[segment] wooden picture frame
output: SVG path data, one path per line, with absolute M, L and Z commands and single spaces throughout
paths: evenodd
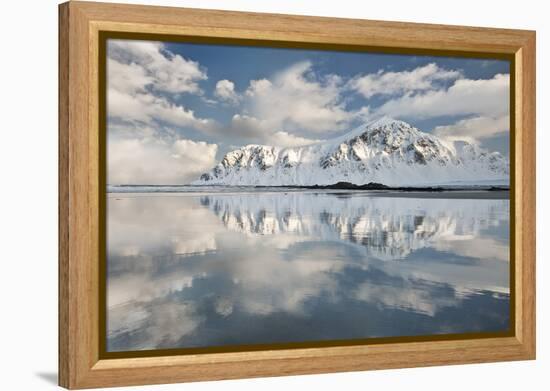
M 70 1 L 59 6 L 59 384 L 69 389 L 304 374 L 531 359 L 535 357 L 535 32 L 531 31 L 282 15 Z M 100 354 L 100 323 L 103 319 L 98 300 L 105 287 L 100 276 L 100 260 L 105 241 L 100 232 L 104 203 L 101 173 L 105 158 L 105 147 L 99 133 L 102 125 L 99 86 L 103 76 L 99 66 L 101 33 L 106 31 L 114 33 L 132 33 L 191 38 L 197 42 L 245 42 L 249 44 L 298 47 L 336 48 L 348 50 L 371 50 L 387 52 L 507 58 L 511 60 L 512 109 L 510 113 L 515 147 L 512 157 L 512 217 L 515 223 L 511 239 L 511 249 L 514 259 L 511 281 L 513 313 L 513 332 L 508 336 L 461 339 L 438 339 L 369 344 L 227 352 L 216 352 L 169 356 L 105 358 Z

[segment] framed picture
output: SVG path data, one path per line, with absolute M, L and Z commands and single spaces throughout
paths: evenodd
M 535 359 L 535 32 L 528 31 L 80 2 L 60 4 L 59 217 L 60 326 L 59 381 L 66 388 L 83 388 L 530 359 Z

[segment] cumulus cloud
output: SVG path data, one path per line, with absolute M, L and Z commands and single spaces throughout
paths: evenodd
M 216 130 L 216 134 L 231 139 L 233 143 L 249 144 L 253 143 L 274 145 L 284 147 L 306 145 L 320 141 L 316 135 L 329 133 L 344 129 L 359 114 L 346 111 L 341 94 L 343 86 L 341 78 L 335 75 L 320 77 L 312 73 L 312 63 L 308 61 L 296 63 L 267 79 L 251 80 L 247 89 L 243 93 L 236 92 L 234 83 L 228 80 L 220 80 L 216 85 L 214 95 L 222 101 L 235 105 L 242 103 L 240 112 L 233 115 L 229 124 Z
M 126 122 L 140 122 L 150 125 L 160 122 L 179 127 L 191 127 L 197 130 L 208 131 L 216 127 L 216 122 L 210 119 L 197 118 L 193 111 L 171 102 L 165 98 L 146 93 L 140 93 L 130 94 L 111 88 L 108 92 L 108 114 L 110 118 L 114 118 Z
M 180 127 L 192 127 L 199 130 L 208 130 L 215 126 L 214 120 L 198 118 L 193 111 L 182 106 L 174 103 L 167 98 L 166 93 L 171 94 L 185 93 L 202 94 L 197 82 L 206 79 L 206 74 L 197 63 L 183 58 L 164 49 L 163 43 L 138 41 L 114 40 L 109 42 L 107 69 L 107 78 L 108 82 L 107 97 L 108 116 L 126 122 L 141 122 L 150 125 L 156 122 L 161 122 Z
M 149 75 L 144 67 L 135 63 L 129 63 L 127 64 L 119 62 L 111 58 L 107 58 L 108 81 L 109 89 L 126 93 L 134 93 L 138 91 L 144 91 L 147 86 L 153 84 L 153 78 Z
M 382 70 L 375 73 L 354 77 L 348 84 L 349 88 L 355 90 L 367 98 L 377 95 L 391 95 L 402 94 L 417 91 L 423 91 L 432 89 L 436 87 L 436 83 L 442 81 L 456 79 L 460 77 L 461 73 L 455 70 L 448 70 L 440 68 L 434 62 L 426 65 L 409 71 L 393 72 L 386 72 Z
M 250 83 L 249 87 L 246 91 L 246 95 L 250 97 L 266 92 L 272 87 L 272 83 L 269 80 L 265 79 L 261 79 L 257 80 L 251 80 Z
M 463 119 L 449 125 L 435 127 L 433 133 L 438 136 L 450 140 L 463 140 L 473 142 L 491 137 L 509 131 L 510 120 L 509 115 L 503 115 L 498 117 L 493 117 L 479 116 Z
M 459 117 L 453 122 L 435 127 L 433 133 L 450 141 L 461 140 L 477 143 L 489 138 L 509 131 L 509 74 L 497 74 L 488 79 L 469 79 L 461 77 L 457 78 L 460 74 L 455 71 L 443 71 L 433 64 L 411 71 L 392 75 L 395 84 L 388 80 L 371 83 L 370 88 L 363 91 L 368 95 L 369 91 L 373 94 L 380 89 L 385 89 L 401 94 L 388 100 L 373 110 L 375 115 L 388 115 L 413 121 L 441 117 Z M 446 79 L 455 79 L 448 88 L 442 85 L 437 86 L 434 81 Z M 407 77 L 411 79 L 410 89 L 405 89 Z M 381 74 L 378 79 L 383 79 L 392 73 Z M 404 88 L 392 87 L 402 82 Z
M 134 72 L 142 73 L 145 78 L 141 77 L 142 87 L 149 86 L 156 90 L 172 93 L 202 93 L 197 82 L 207 79 L 206 71 L 196 62 L 182 57 L 167 50 L 161 42 L 124 40 L 108 40 L 108 56 L 110 60 L 108 74 L 110 85 L 118 85 L 118 78 L 125 78 L 124 74 L 112 68 L 112 63 L 125 64 L 124 71 L 134 67 Z
M 263 120 L 250 116 L 242 114 L 235 114 L 232 118 L 230 125 L 224 131 L 227 135 L 231 135 L 231 139 L 248 144 L 253 143 L 273 145 L 283 147 L 299 146 L 312 144 L 320 141 L 319 139 L 302 137 L 282 130 L 277 130 L 277 128 L 273 128 L 269 120 Z
M 233 105 L 238 104 L 240 98 L 235 89 L 235 85 L 232 81 L 225 79 L 217 81 L 215 89 L 214 95 L 221 100 L 228 103 Z
M 186 183 L 214 165 L 218 145 L 189 140 L 180 136 L 177 129 L 188 128 L 207 133 L 215 130 L 219 126 L 214 120 L 198 117 L 193 111 L 175 102 L 174 98 L 180 94 L 203 95 L 198 83 L 207 78 L 205 70 L 196 62 L 188 60 L 165 49 L 163 43 L 138 41 L 110 40 L 108 46 L 107 77 L 108 149 L 108 182 L 112 184 L 175 184 Z
M 306 61 L 294 64 L 276 75 L 270 80 L 264 79 L 252 80 L 245 94 L 248 98 L 247 107 L 250 114 L 267 122 L 271 128 L 287 132 L 305 131 L 312 133 L 320 133 L 333 132 L 344 129 L 353 114 L 346 110 L 341 96 L 342 88 L 342 81 L 340 77 L 333 75 L 319 77 L 312 72 L 312 62 Z
M 195 179 L 203 172 L 214 166 L 217 149 L 217 145 L 183 139 L 178 139 L 170 141 L 154 138 L 123 138 L 113 137 L 109 139 L 107 152 L 108 184 L 185 184 Z
M 488 116 L 494 117 L 509 114 L 509 74 L 498 74 L 490 79 L 458 79 L 447 89 L 430 90 L 422 93 L 406 94 L 400 97 L 389 100 L 376 110 L 380 114 L 421 119 L 443 116 L 471 115 Z

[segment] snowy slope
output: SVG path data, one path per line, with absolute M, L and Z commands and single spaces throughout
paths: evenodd
M 261 145 L 247 145 L 226 154 L 220 163 L 209 172 L 202 175 L 194 184 L 227 185 L 321 185 L 333 184 L 342 181 L 358 184 L 376 182 L 392 186 L 426 185 L 456 183 L 475 183 L 492 182 L 507 183 L 509 176 L 509 163 L 499 152 L 489 152 L 475 145 L 464 142 L 448 143 L 431 134 L 425 133 L 405 122 L 385 117 L 376 121 L 363 125 L 340 137 L 315 144 L 301 147 L 283 148 Z

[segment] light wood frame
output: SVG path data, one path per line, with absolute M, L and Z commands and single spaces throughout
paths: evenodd
M 301 374 L 530 359 L 535 357 L 535 32 L 531 31 L 282 15 L 82 2 L 70 2 L 59 5 L 59 385 L 70 389 Z M 513 59 L 511 79 L 514 93 L 511 113 L 515 151 L 512 163 L 515 195 L 512 207 L 515 230 L 511 237 L 511 247 L 515 261 L 511 276 L 514 289 L 514 331 L 509 337 L 308 348 L 130 358 L 99 359 L 99 275 L 100 239 L 98 210 L 101 203 L 99 184 L 100 158 L 98 76 L 99 35 L 101 31 L 131 32 L 200 37 L 318 45 L 338 45 L 419 53 L 439 51 L 485 55 L 503 54 Z

